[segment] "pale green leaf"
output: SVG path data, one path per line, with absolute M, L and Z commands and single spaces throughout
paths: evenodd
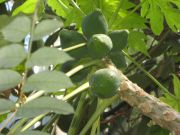
M 161 35 L 159 34 L 163 31 L 164 27 L 163 25 L 164 21 L 163 13 L 161 11 L 159 6 L 153 1 L 151 1 L 149 12 L 147 16 L 147 18 L 151 19 L 150 20 L 151 28 L 154 34 L 159 35 Z
M 63 3 L 65 2 L 61 0 L 47 0 L 47 3 L 57 15 L 64 17 L 66 16 L 67 12 L 69 12 L 69 7 L 67 2 Z
M 173 79 L 174 91 L 175 95 L 179 98 L 180 98 L 180 81 L 178 77 L 174 74 L 173 75 Z
M 29 13 L 33 13 L 35 9 L 35 6 L 37 2 L 37 0 L 26 0 L 22 5 L 18 7 L 14 10 L 12 15 L 16 15 L 21 12 L 28 14 Z
M 0 91 L 2 91 L 12 88 L 16 86 L 21 82 L 22 78 L 20 74 L 12 70 L 0 70 Z
M 67 61 L 72 60 L 72 57 L 71 57 L 66 53 L 61 50 L 59 50 L 55 48 L 48 47 L 44 47 L 44 48 L 39 49 L 35 52 L 32 55 L 28 61 L 27 60 L 26 67 L 28 67 L 29 68 L 35 66 L 47 66 L 52 65 L 61 64 Z
M 145 42 L 146 36 L 145 37 L 144 33 L 136 31 L 131 31 L 129 34 L 128 42 L 128 46 L 133 49 L 137 51 L 139 51 L 146 55 L 146 56 L 150 56 L 149 55 L 147 51 L 147 47 Z
M 25 38 L 25 36 L 29 33 L 31 25 L 31 20 L 26 16 L 19 16 L 15 18 L 13 18 L 15 19 L 11 21 L 8 25 L 4 27 L 1 31 L 2 32 L 5 39 L 12 42 L 19 42 Z
M 35 131 L 26 131 L 17 133 L 13 134 L 15 135 L 51 135 L 47 133 L 46 132 L 36 131 Z
M 49 97 L 41 97 L 25 104 L 21 107 L 19 108 L 17 112 L 17 116 L 22 117 L 31 118 L 37 116 L 41 114 L 47 113 L 52 111 L 58 114 L 70 114 L 74 112 L 74 111 L 71 105 L 65 102 L 64 101 Z
M 21 63 L 26 57 L 26 53 L 24 47 L 22 45 L 16 44 L 11 44 L 13 45 L 9 45 L 4 47 L 0 49 L 0 68 L 9 68 L 14 67 Z
M 73 85 L 70 79 L 63 73 L 59 71 L 43 71 L 45 72 L 41 72 L 37 74 L 35 74 L 29 77 L 26 82 L 24 86 L 23 85 L 23 90 L 26 92 L 28 92 L 36 90 L 44 90 L 46 92 L 55 92 L 61 89 L 72 87 Z
M 59 28 L 63 27 L 63 23 L 61 21 L 49 19 L 45 19 L 47 20 L 44 20 L 37 24 L 36 28 L 35 29 L 33 38 L 34 40 L 38 40 L 42 38 L 47 35 L 49 35 L 54 32 L 58 29 L 61 29 Z
M 4 99 L 0 99 L 0 112 L 4 112 L 12 109 L 15 107 L 15 103 L 12 102 L 12 101 Z
M 140 28 L 138 29 L 141 29 L 146 28 L 145 21 L 145 19 L 140 16 L 136 14 L 133 14 L 129 15 L 125 16 L 127 17 L 122 18 L 116 26 L 116 28 L 123 29 Z
M 1 3 L 5 2 L 5 0 L 0 0 L 0 4 Z

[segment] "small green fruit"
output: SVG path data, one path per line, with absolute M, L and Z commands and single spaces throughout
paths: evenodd
M 105 56 L 110 52 L 113 47 L 112 41 L 111 40 L 107 35 L 103 34 L 96 34 L 92 36 L 88 42 L 87 47 L 88 45 L 88 49 L 92 52 L 92 55 L 98 58 L 101 58 Z
M 121 51 L 123 49 L 127 46 L 128 38 L 128 34 L 130 33 L 126 30 L 117 30 L 113 31 L 108 34 L 112 41 L 113 45 L 113 50 L 117 51 Z
M 118 89 L 120 85 L 120 81 L 121 81 L 119 76 L 117 72 L 113 70 L 105 68 L 106 69 L 101 69 L 95 72 L 92 76 L 89 81 L 90 89 L 93 93 L 94 93 L 100 98 L 109 98 L 115 95 L 118 90 Z
M 85 36 L 89 39 L 92 35 L 97 34 L 107 34 L 108 32 L 108 25 L 106 20 L 104 16 L 100 10 L 98 9 L 95 10 L 95 11 L 85 17 L 84 18 L 82 22 L 82 30 Z

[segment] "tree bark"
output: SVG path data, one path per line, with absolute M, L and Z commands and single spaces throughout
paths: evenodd
M 180 113 L 176 111 L 168 105 L 161 101 L 157 98 L 147 93 L 141 88 L 136 84 L 135 84 L 128 79 L 125 75 L 111 64 L 107 67 L 117 71 L 122 79 L 121 85 L 120 86 L 120 90 L 119 92 L 121 99 L 125 101 L 133 107 L 137 107 L 142 113 L 152 119 L 153 123 L 157 124 L 162 127 L 168 129 L 173 132 L 177 135 L 180 135 Z

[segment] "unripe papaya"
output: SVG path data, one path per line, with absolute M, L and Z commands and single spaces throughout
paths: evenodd
M 106 20 L 104 16 L 100 10 L 98 9 L 96 9 L 96 10 L 85 17 L 84 18 L 82 22 L 82 30 L 85 36 L 89 39 L 92 35 L 97 34 L 107 34 L 108 32 L 108 25 Z
M 112 41 L 111 40 L 107 35 L 103 34 L 96 34 L 94 35 L 93 35 L 90 39 L 87 44 L 88 48 L 92 53 L 92 57 L 93 56 L 97 58 L 101 58 L 105 56 L 110 52 L 113 47 Z
M 113 45 L 113 50 L 117 51 L 121 51 L 123 49 L 127 46 L 128 38 L 128 34 L 130 33 L 126 30 L 117 30 L 113 31 L 108 34 L 112 41 Z
M 82 34 L 77 32 L 77 31 L 65 29 L 61 30 L 59 34 L 60 38 L 61 44 L 62 49 L 74 46 L 75 45 L 86 42 L 86 41 Z M 70 51 L 67 53 L 76 59 L 78 60 L 84 57 L 87 57 L 88 55 L 88 51 L 87 46 L 83 46 L 83 47 L 78 48 Z M 87 53 L 84 53 L 85 52 Z
M 117 72 L 111 69 L 105 68 L 103 69 L 101 69 L 95 72 L 91 77 L 89 81 L 90 89 L 92 92 L 100 98 L 109 98 L 115 95 L 117 92 L 120 85 L 121 80 Z

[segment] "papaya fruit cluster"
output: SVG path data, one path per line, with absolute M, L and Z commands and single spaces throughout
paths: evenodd
M 82 34 L 76 31 L 77 30 L 72 30 L 64 29 L 60 31 L 60 37 L 62 49 L 76 45 L 82 43 L 86 43 L 86 45 L 80 48 L 73 50 L 69 52 L 68 53 L 77 60 L 79 60 L 82 58 L 86 57 L 90 57 L 94 59 L 100 59 L 106 57 L 106 56 L 110 58 L 115 65 L 119 68 L 123 67 L 121 66 L 126 66 L 125 58 L 121 52 L 127 45 L 128 35 L 128 31 L 126 30 L 119 30 L 109 31 L 107 21 L 105 17 L 99 9 L 96 9 L 96 10 L 84 17 L 82 21 Z M 91 77 L 89 81 L 91 91 L 100 98 L 109 98 L 116 94 L 120 84 L 120 79 L 117 73 L 114 71 L 110 69 L 104 68 L 106 69 L 101 69 L 95 72 Z

